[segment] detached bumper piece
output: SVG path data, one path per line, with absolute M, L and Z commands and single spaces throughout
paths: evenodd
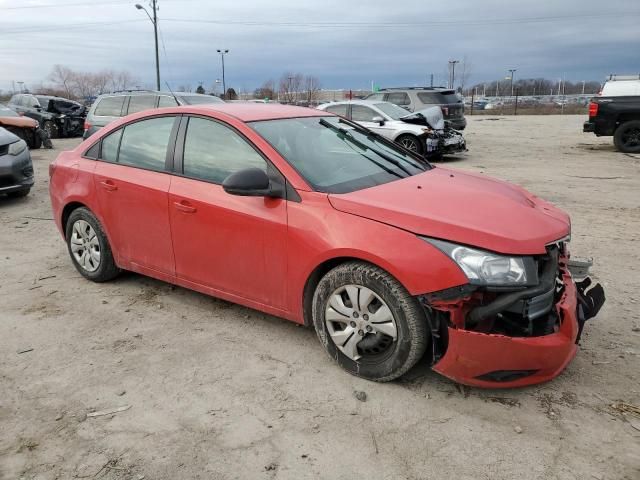
M 433 369 L 459 383 L 474 386 L 492 388 L 524 386 L 548 381 L 560 374 L 576 354 L 578 342 L 586 321 L 596 315 L 605 302 L 604 289 L 598 284 L 593 287 L 587 275 L 589 265 L 579 261 L 571 266 L 562 249 L 553 248 L 539 260 L 539 283 L 535 286 L 508 292 L 494 292 L 480 288 L 458 288 L 419 297 L 423 305 L 433 314 L 448 319 L 441 324 L 439 335 L 433 339 L 440 344 L 433 349 L 440 354 L 434 357 Z M 585 279 L 575 284 L 571 271 L 575 269 Z

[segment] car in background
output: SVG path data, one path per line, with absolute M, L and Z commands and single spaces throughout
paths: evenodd
M 632 96 L 636 97 L 640 97 L 640 75 L 610 75 L 606 81 L 598 95 L 604 97 Z
M 441 87 L 399 87 L 397 88 L 384 88 L 365 97 L 364 100 L 369 100 L 384 101 L 393 103 L 412 112 L 420 111 L 431 106 L 437 106 L 441 108 L 444 116 L 445 121 L 449 122 L 450 126 L 457 130 L 464 130 L 466 127 L 466 119 L 464 115 L 464 105 L 463 100 L 454 90 Z
M 87 138 L 100 129 L 121 117 L 148 109 L 170 107 L 180 105 L 193 105 L 225 103 L 222 99 L 214 95 L 180 92 L 173 93 L 156 91 L 139 90 L 137 91 L 125 91 L 99 95 L 91 106 L 85 120 L 83 139 Z
M 0 126 L 24 140 L 30 149 L 39 149 L 42 145 L 42 138 L 39 132 L 39 122 L 29 117 L 19 115 L 18 113 L 5 105 L 0 104 Z
M 113 279 L 123 270 L 130 270 L 313 327 L 326 353 L 350 374 L 376 381 L 390 381 L 406 373 L 423 357 L 438 372 L 460 383 L 492 388 L 522 386 L 546 381 L 559 375 L 575 355 L 585 321 L 597 314 L 605 299 L 602 286 L 573 280 L 569 264 L 570 217 L 563 211 L 517 186 L 482 175 L 438 167 L 347 119 L 320 110 L 281 105 L 240 103 L 175 107 L 141 112 L 115 121 L 72 150 L 61 153 L 50 166 L 50 194 L 54 222 L 66 244 L 72 264 L 84 278 L 98 283 Z
M 459 153 L 466 150 L 466 144 L 464 138 L 459 132 L 446 127 L 441 110 L 437 107 L 431 107 L 419 112 L 411 113 L 392 103 L 388 102 L 365 100 L 354 100 L 327 103 L 316 108 L 339 115 L 352 121 L 399 144 L 418 155 L 424 155 L 428 158 L 438 158 L 445 154 Z
M 34 183 L 34 171 L 30 153 L 26 142 L 21 138 L 5 129 L 0 127 L 0 194 L 5 194 L 11 197 L 24 197 L 29 193 Z
M 35 119 L 46 132 L 49 138 L 72 137 L 81 135 L 86 114 L 86 107 L 79 103 L 65 98 L 55 96 L 27 94 L 17 94 L 12 96 L 9 102 L 9 107 L 13 109 L 19 114 Z
M 640 153 L 640 95 L 626 95 L 624 96 L 597 96 L 592 98 L 588 110 L 588 119 L 583 125 L 583 132 L 593 133 L 597 136 L 613 136 L 614 144 L 618 151 L 625 153 Z

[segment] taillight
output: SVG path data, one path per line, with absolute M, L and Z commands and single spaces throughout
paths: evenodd
M 90 129 L 92 126 L 89 122 L 85 120 L 84 125 L 84 129 L 85 131 Z
M 589 117 L 596 117 L 597 115 L 599 104 L 595 102 L 591 102 L 589 105 Z

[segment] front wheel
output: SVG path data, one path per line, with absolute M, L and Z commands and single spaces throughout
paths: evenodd
M 620 125 L 616 130 L 614 136 L 614 143 L 618 150 L 625 153 L 640 153 L 640 120 L 631 120 L 633 121 L 628 121 Z
M 425 313 L 418 303 L 394 277 L 377 267 L 363 262 L 348 262 L 333 269 L 321 279 L 314 294 L 312 314 L 315 328 L 321 342 L 330 356 L 335 359 L 341 367 L 351 374 L 371 380 L 382 382 L 393 380 L 404 374 L 420 360 L 426 349 L 429 338 Z
M 53 139 L 58 137 L 58 131 L 57 127 L 54 123 L 54 122 L 47 120 L 49 121 L 45 121 L 42 128 L 44 129 L 47 134 L 49 138 Z
M 402 135 L 396 139 L 396 142 L 406 149 L 410 151 L 419 155 L 423 153 L 423 147 L 422 143 L 418 137 L 408 134 L 404 134 L 406 135 Z
M 66 237 L 68 248 L 72 261 L 78 272 L 88 279 L 97 282 L 104 282 L 115 278 L 120 271 L 115 263 L 109 242 L 99 222 L 90 210 L 82 207 L 73 211 L 70 215 L 66 225 Z

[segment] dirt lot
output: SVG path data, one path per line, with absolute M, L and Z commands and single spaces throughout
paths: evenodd
M 378 385 L 345 374 L 325 354 L 312 331 L 282 320 L 131 273 L 103 285 L 87 282 L 74 270 L 51 218 L 47 189 L 47 166 L 59 150 L 75 146 L 79 140 L 56 140 L 56 150 L 33 152 L 38 185 L 26 199 L 0 201 L 0 479 L 246 479 L 358 478 L 393 479 L 640 479 L 640 416 L 620 413 L 617 401 L 640 406 L 640 157 L 614 152 L 610 139 L 580 133 L 584 116 L 470 117 L 466 134 L 471 152 L 447 165 L 513 181 L 569 210 L 573 220 L 573 255 L 595 257 L 594 278 L 604 283 L 609 300 L 596 320 L 589 324 L 577 358 L 558 379 L 540 386 L 503 392 L 461 388 L 420 365 L 399 382 Z M 127 411 L 89 418 L 87 413 L 128 406 Z M 355 390 L 367 392 L 365 403 L 355 398 Z

